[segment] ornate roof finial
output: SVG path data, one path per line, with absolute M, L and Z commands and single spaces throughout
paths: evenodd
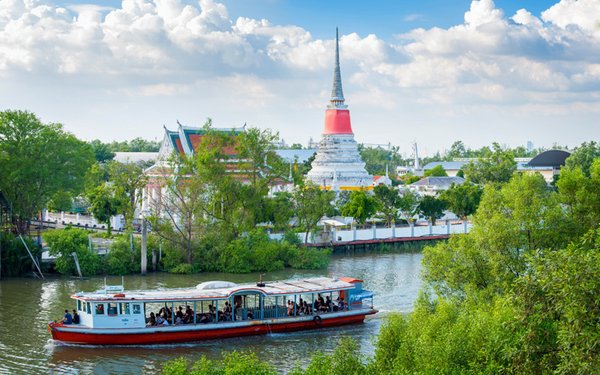
M 333 80 L 333 84 L 331 96 L 330 101 L 328 108 L 333 109 L 345 109 L 348 107 L 344 103 L 345 99 L 344 98 L 342 86 L 340 66 L 339 59 L 339 42 L 338 29 L 336 26 L 336 35 L 335 58 L 334 73 Z

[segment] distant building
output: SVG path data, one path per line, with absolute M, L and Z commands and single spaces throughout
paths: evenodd
M 552 182 L 555 175 L 559 174 L 561 166 L 563 166 L 567 157 L 570 156 L 570 152 L 563 150 L 549 150 L 541 153 L 533 158 L 514 158 L 517 165 L 517 170 L 522 172 L 535 173 L 540 173 L 548 183 Z M 444 168 L 449 177 L 453 177 L 457 175 L 458 171 L 471 162 L 476 162 L 478 158 L 470 158 L 466 159 L 456 159 L 453 161 L 431 162 L 424 166 L 423 170 L 426 172 L 440 165 Z
M 115 152 L 115 157 L 112 159 L 118 162 L 126 164 L 133 163 L 149 163 L 156 162 L 157 158 L 158 158 L 159 152 Z
M 444 162 L 431 162 L 425 165 L 423 169 L 426 172 L 438 166 L 442 166 L 450 178 L 451 177 L 455 177 L 460 169 L 470 161 L 446 161 Z M 476 158 L 472 160 L 477 160 Z
M 166 194 L 165 187 L 165 179 L 174 174 L 168 163 L 169 158 L 175 153 L 182 155 L 193 155 L 201 143 L 202 139 L 206 133 L 205 128 L 185 126 L 178 122 L 178 126 L 177 130 L 170 130 L 164 127 L 164 137 L 154 165 L 145 170 L 145 173 L 148 178 L 148 182 L 142 193 L 142 211 L 154 209 L 159 209 L 164 194 Z M 234 135 L 238 135 L 246 130 L 244 126 L 237 128 L 211 128 L 211 131 L 221 132 Z M 235 147 L 231 146 L 224 150 L 225 154 L 235 156 Z M 235 164 L 238 160 L 232 157 L 231 167 L 227 167 L 233 172 L 235 172 Z
M 358 146 L 354 138 L 350 120 L 350 114 L 343 95 L 339 57 L 339 42 L 336 28 L 336 37 L 335 60 L 332 94 L 325 113 L 325 125 L 315 158 L 312 163 L 312 167 L 306 176 L 307 180 L 328 190 L 349 190 L 372 189 L 373 185 L 373 178 L 366 170 L 358 150 Z
M 460 177 L 448 177 L 445 176 L 441 177 L 425 177 L 420 180 L 409 185 L 409 189 L 412 191 L 417 192 L 423 195 L 427 195 L 434 196 L 441 192 L 450 188 L 453 185 L 451 184 L 460 185 L 464 183 L 465 179 Z
M 563 150 L 548 150 L 539 154 L 528 162 L 524 167 L 524 171 L 532 171 L 540 173 L 548 183 L 552 182 L 555 176 L 560 173 L 560 168 L 565 165 L 565 161 L 571 154 L 570 152 Z
M 377 175 L 375 176 L 373 176 L 373 187 L 381 185 L 391 186 L 392 184 L 392 182 L 388 175 L 379 176 Z

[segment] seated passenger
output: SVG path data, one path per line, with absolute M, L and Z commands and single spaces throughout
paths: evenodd
M 287 315 L 289 316 L 293 316 L 294 306 L 292 301 L 290 300 L 288 300 L 287 307 Z
M 72 324 L 72 316 L 67 309 L 66 311 L 65 309 L 65 313 L 64 317 L 61 322 L 64 324 Z
M 252 311 L 248 311 L 247 315 L 247 319 L 250 320 L 254 319 L 253 313 Z
M 177 311 L 175 316 L 181 318 L 183 321 L 183 315 L 184 315 L 182 310 L 182 306 L 179 306 L 178 310 Z
M 189 323 L 193 323 L 193 321 L 194 311 L 189 307 L 191 306 L 186 306 L 186 311 L 184 317 L 184 322 Z
M 175 321 L 175 325 L 179 325 L 184 324 L 184 322 L 182 318 L 183 317 L 177 316 Z
M 344 303 L 344 298 L 340 298 L 339 301 L 338 306 L 339 310 L 344 310 L 346 306 L 345 301 Z
M 148 326 L 153 326 L 157 324 L 156 319 L 156 317 L 153 311 L 152 313 L 151 311 L 150 316 L 148 320 L 147 325 Z
M 75 309 L 73 309 L 73 314 L 72 323 L 75 324 L 79 324 L 80 322 L 80 317 Z
M 331 308 L 332 302 L 329 296 L 326 297 L 325 306 L 327 307 L 327 311 L 331 311 Z

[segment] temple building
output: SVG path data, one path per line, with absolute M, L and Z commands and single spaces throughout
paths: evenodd
M 339 43 L 338 32 L 336 27 L 335 63 L 334 68 L 333 85 L 330 102 L 325 112 L 325 122 L 321 140 L 319 143 L 317 153 L 306 178 L 315 184 L 325 189 L 338 191 L 343 190 L 373 189 L 373 176 L 369 175 L 365 168 L 365 164 L 361 159 L 351 126 L 350 115 L 343 95 L 339 57 Z

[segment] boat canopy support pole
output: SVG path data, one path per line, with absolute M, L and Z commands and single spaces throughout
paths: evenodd
M 198 302 L 194 301 L 194 313 L 193 320 L 194 326 L 197 322 L 197 309 L 196 311 L 197 307 L 197 303 Z

